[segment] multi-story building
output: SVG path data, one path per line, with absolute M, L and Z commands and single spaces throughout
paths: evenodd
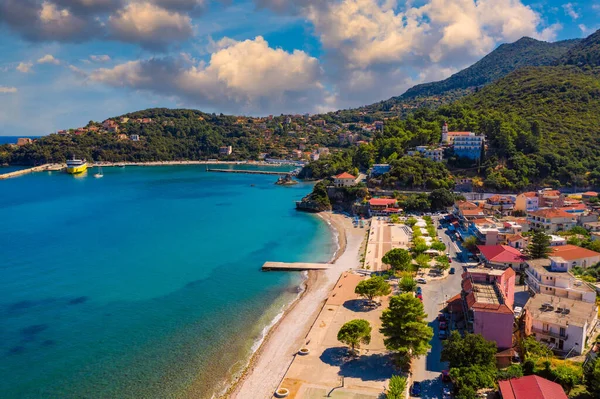
M 420 154 L 427 158 L 432 160 L 436 162 L 441 162 L 443 159 L 443 149 L 439 147 L 433 148 L 426 146 L 417 146 L 415 150 L 411 151 L 408 151 L 408 155 L 413 155 Z
M 527 283 L 529 287 L 534 293 L 539 294 L 539 293 L 576 300 L 593 303 L 596 301 L 596 292 L 586 284 L 569 273 L 564 271 L 560 271 L 562 267 L 556 263 L 556 259 L 544 259 L 528 260 L 527 263 L 526 273 Z
M 499 349 L 512 348 L 512 340 L 514 316 L 513 310 L 514 300 L 515 272 L 511 269 L 501 270 L 485 268 L 473 268 L 463 274 L 461 298 L 463 303 L 463 310 L 469 331 L 473 333 L 482 335 L 487 340 L 496 342 Z
M 587 339 L 592 335 L 598 321 L 598 307 L 593 303 L 541 293 L 534 296 L 529 300 L 524 309 L 525 334 L 534 336 L 536 340 L 544 343 L 557 352 L 569 354 L 571 352 L 578 355 L 583 353 Z
M 485 216 L 484 210 L 477 204 L 472 202 L 464 201 L 457 201 L 454 205 L 453 212 L 456 217 L 460 222 L 465 223 L 481 218 Z
M 460 135 L 455 137 L 453 141 L 453 149 L 456 156 L 472 159 L 475 160 L 480 159 L 483 145 L 484 145 L 484 136 L 472 133 L 468 135 Z
M 539 199 L 536 192 L 525 192 L 517 195 L 515 202 L 514 210 L 525 212 L 536 211 L 539 207 Z
M 559 209 L 553 208 L 549 208 L 545 209 L 541 209 L 534 211 L 529 211 L 526 215 L 532 229 L 539 229 L 544 231 L 547 233 L 553 233 L 559 231 L 566 231 L 577 225 L 577 221 L 575 216 Z
M 491 212 L 497 212 L 503 214 L 507 214 L 513 211 L 515 202 L 511 197 L 498 195 L 494 195 L 486 199 L 484 206 L 484 210 L 485 209 Z
M 539 199 L 539 207 L 546 207 L 555 208 L 564 206 L 565 197 L 559 190 L 547 189 L 542 190 L 538 191 L 537 195 Z
M 376 216 L 386 216 L 394 213 L 398 213 L 402 211 L 399 207 L 397 199 L 383 198 L 373 198 L 369 200 L 369 211 L 371 215 Z

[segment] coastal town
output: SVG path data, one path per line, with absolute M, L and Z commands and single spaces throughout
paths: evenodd
M 353 217 L 324 212 L 328 220 L 337 220 L 336 227 L 347 244 L 341 257 L 323 270 L 312 270 L 311 285 L 316 275 L 327 275 L 328 290 L 307 291 L 311 301 L 322 300 L 310 310 L 307 330 L 289 346 L 278 349 L 292 351 L 276 361 L 277 351 L 265 344 L 271 361 L 281 367 L 264 380 L 264 373 L 251 373 L 234 392 L 234 397 L 246 397 L 270 388 L 274 397 L 309 398 L 323 397 L 352 398 L 376 398 L 383 394 L 390 398 L 418 397 L 431 398 L 573 398 L 593 383 L 600 346 L 597 296 L 600 291 L 600 210 L 598 193 L 592 191 L 570 194 L 548 188 L 511 195 L 481 195 L 479 199 L 466 200 L 457 193 L 457 200 L 431 212 L 406 212 L 395 197 L 373 196 L 357 209 L 364 213 Z M 360 185 L 357 177 L 344 173 L 331 178 L 331 191 Z M 378 174 L 385 165 L 375 165 L 369 174 Z M 287 318 L 296 316 L 293 309 L 282 322 L 284 330 Z M 468 362 L 461 360 L 467 352 L 473 356 Z M 263 379 L 261 385 L 252 379 L 259 374 Z M 258 368 L 264 353 L 258 352 Z

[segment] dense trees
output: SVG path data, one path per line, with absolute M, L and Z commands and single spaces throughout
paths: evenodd
M 340 329 L 337 336 L 338 341 L 349 345 L 353 354 L 356 348 L 360 348 L 360 344 L 369 344 L 371 339 L 371 333 L 372 329 L 368 321 L 363 319 L 357 319 L 346 322 Z
M 433 329 L 427 325 L 426 316 L 423 305 L 419 299 L 414 297 L 412 293 L 405 293 L 398 296 L 394 296 L 390 300 L 389 308 L 383 311 L 381 318 L 382 324 L 380 331 L 384 336 L 384 342 L 387 349 L 397 352 L 400 358 L 403 363 L 408 363 L 411 358 L 426 354 L 430 347 L 429 342 L 433 336 Z
M 379 276 L 374 276 L 366 280 L 359 282 L 355 289 L 355 293 L 362 296 L 366 298 L 370 301 L 372 301 L 374 297 L 381 296 L 389 295 L 391 291 L 391 288 L 389 284 L 383 277 Z

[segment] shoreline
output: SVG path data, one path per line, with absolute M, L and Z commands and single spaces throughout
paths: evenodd
M 190 160 L 186 161 L 159 161 L 137 162 L 98 162 L 90 163 L 88 167 L 108 167 L 131 166 L 156 166 L 197 165 L 238 165 L 261 166 L 268 166 L 277 167 L 288 166 L 299 167 L 300 165 L 281 163 L 273 163 L 262 161 L 221 161 L 217 160 L 205 161 L 195 161 Z
M 249 359 L 245 368 L 226 390 L 219 394 L 218 398 L 253 398 L 272 397 L 274 392 L 281 382 L 297 351 L 301 347 L 311 327 L 339 277 L 342 273 L 353 266 L 354 262 L 347 262 L 354 256 L 356 264 L 358 260 L 358 249 L 362 243 L 363 230 L 353 232 L 350 220 L 344 216 L 327 212 L 321 212 L 316 215 L 327 224 L 337 242 L 337 249 L 329 262 L 332 266 L 329 270 L 321 271 L 309 271 L 304 284 L 304 289 L 298 296 L 283 312 L 282 316 L 269 330 L 263 338 L 262 342 Z M 352 245 L 349 245 L 348 234 L 352 233 Z

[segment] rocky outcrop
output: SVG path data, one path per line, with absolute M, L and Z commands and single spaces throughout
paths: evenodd
M 288 175 L 282 176 L 277 180 L 275 184 L 277 185 L 281 185 L 286 186 L 298 184 L 298 182 L 297 181 L 293 179 L 291 174 L 286 174 Z
M 327 192 L 326 188 L 323 182 L 319 182 L 314 186 L 313 190 L 310 194 L 306 196 L 300 201 L 296 202 L 296 209 L 298 210 L 312 212 L 331 211 L 331 204 Z

